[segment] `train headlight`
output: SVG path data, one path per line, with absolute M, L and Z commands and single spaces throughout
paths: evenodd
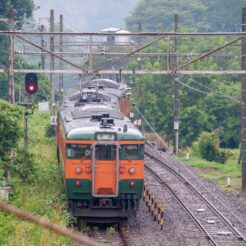
M 82 173 L 82 169 L 80 167 L 76 167 L 75 169 L 75 173 L 78 174 Z
M 130 187 L 134 187 L 135 185 L 135 184 L 132 180 L 129 184 Z
M 130 167 L 128 171 L 130 174 L 135 174 L 136 172 L 136 171 L 135 167 Z

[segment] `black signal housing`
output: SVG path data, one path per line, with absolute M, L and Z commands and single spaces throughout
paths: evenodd
M 38 79 L 36 74 L 34 73 L 27 73 L 25 77 L 25 89 L 28 94 L 35 94 L 38 90 Z

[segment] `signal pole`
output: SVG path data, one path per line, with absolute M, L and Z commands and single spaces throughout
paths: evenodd
M 241 121 L 242 147 L 241 152 L 242 150 L 242 190 L 246 191 L 246 38 L 244 37 L 242 40 L 242 70 L 245 71 L 245 72 L 242 76 L 241 93 Z M 245 6 L 242 10 L 242 32 L 246 32 L 246 8 Z
M 51 116 L 54 117 L 55 115 L 55 92 L 54 77 L 54 73 L 51 72 L 50 77 L 51 93 L 50 92 L 51 98 L 51 102 L 50 100 L 51 108 Z M 51 33 L 54 32 L 54 12 L 53 8 L 50 12 L 50 31 Z M 54 35 L 51 35 L 50 38 L 50 52 L 54 53 Z M 54 69 L 54 57 L 51 53 L 50 60 L 50 70 L 53 71 Z
M 173 100 L 174 106 L 173 124 L 174 130 L 174 154 L 177 155 L 179 150 L 179 83 L 179 78 L 178 74 L 175 74 L 174 79 L 174 102 Z M 178 50 L 179 52 L 178 44 L 179 46 L 178 40 L 178 36 L 176 36 L 175 39 L 175 68 L 178 68 L 179 64 L 178 59 Z M 174 27 L 176 33 L 178 30 L 178 16 L 179 15 L 175 14 L 174 19 Z
M 59 76 L 59 94 L 60 104 L 63 100 L 63 73 L 60 73 Z M 59 48 L 60 56 L 63 57 L 62 52 L 63 54 L 63 36 L 61 33 L 60 38 Z M 60 15 L 60 33 L 64 32 L 63 31 L 63 15 Z M 59 69 L 62 70 L 63 70 L 63 63 L 60 59 L 59 61 Z
M 14 38 L 13 34 L 10 34 L 9 37 L 9 58 L 8 77 L 8 101 L 11 103 L 15 103 L 15 90 L 14 71 Z M 15 23 L 13 17 L 13 6 L 11 6 L 9 10 L 8 23 L 8 31 L 14 31 L 14 27 Z

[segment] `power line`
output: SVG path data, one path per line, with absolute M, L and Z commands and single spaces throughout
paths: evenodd
M 212 94 L 198 89 L 192 86 L 188 85 L 184 83 L 179 80 L 179 83 L 185 87 L 189 88 L 189 89 L 203 94 L 210 95 Z M 214 93 L 218 96 L 226 98 L 239 103 L 244 104 L 242 103 L 241 102 L 241 101 L 233 97 L 228 96 L 221 93 L 221 94 L 216 93 L 216 91 L 211 91 Z
M 218 91 L 206 86 L 201 84 L 194 80 L 191 80 L 191 81 L 204 88 L 212 91 L 217 94 L 222 96 L 234 98 L 235 100 L 239 100 L 239 98 L 232 97 L 224 94 Z

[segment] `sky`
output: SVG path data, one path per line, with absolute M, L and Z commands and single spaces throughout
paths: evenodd
M 133 9 L 136 4 L 138 0 L 34 0 L 35 5 L 38 6 L 36 11 L 34 12 L 34 16 L 35 20 L 44 24 L 48 25 L 47 17 L 48 19 L 50 14 L 50 9 L 54 9 L 55 15 L 55 22 L 59 22 L 59 15 L 63 13 L 65 28 L 78 32 L 90 32 L 99 31 L 106 28 L 111 27 L 122 28 L 123 30 L 125 26 L 124 19 Z

